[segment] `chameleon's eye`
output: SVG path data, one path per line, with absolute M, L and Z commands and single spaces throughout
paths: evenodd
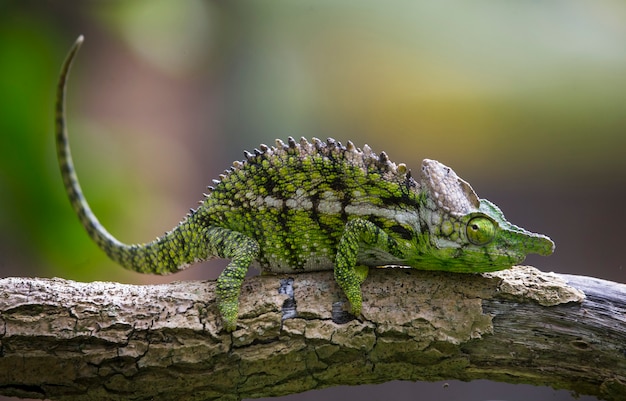
M 494 239 L 496 232 L 496 228 L 495 223 L 491 220 L 485 217 L 473 217 L 468 223 L 466 230 L 467 236 L 470 242 L 475 245 L 486 245 Z

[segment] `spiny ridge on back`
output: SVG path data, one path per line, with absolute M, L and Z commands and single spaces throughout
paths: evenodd
M 339 162 L 344 162 L 367 171 L 375 171 L 387 179 L 398 181 L 403 181 L 410 177 L 410 172 L 404 163 L 397 164 L 391 161 L 385 151 L 377 155 L 366 143 L 361 150 L 349 140 L 345 146 L 339 141 L 329 137 L 324 141 L 314 137 L 310 143 L 304 136 L 297 142 L 293 137 L 289 137 L 286 144 L 278 138 L 275 142 L 275 146 L 269 146 L 262 144 L 252 152 L 244 151 L 245 160 L 233 162 L 232 167 L 219 176 L 219 180 L 212 180 L 215 186 L 235 172 L 245 169 L 248 164 L 261 165 L 278 165 L 290 157 L 298 157 L 303 158 L 319 156 Z M 209 193 L 213 190 L 214 186 L 208 186 Z

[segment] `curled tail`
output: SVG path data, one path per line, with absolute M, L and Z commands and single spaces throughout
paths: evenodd
M 128 269 L 144 273 L 165 274 L 175 272 L 184 268 L 195 261 L 208 259 L 208 253 L 206 231 L 195 214 L 191 214 L 170 232 L 150 243 L 134 245 L 124 244 L 111 235 L 99 222 L 86 201 L 77 178 L 71 154 L 66 124 L 65 100 L 67 81 L 72 62 L 84 39 L 81 34 L 75 42 L 63 64 L 57 86 L 55 118 L 55 140 L 59 165 L 65 188 L 72 206 L 89 235 L 98 246 L 113 260 Z

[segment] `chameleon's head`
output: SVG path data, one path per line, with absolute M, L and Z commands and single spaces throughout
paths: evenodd
M 508 222 L 499 208 L 489 201 L 479 198 L 469 184 L 456 175 L 452 169 L 436 161 L 425 159 L 422 164 L 420 183 L 426 197 L 425 207 L 420 213 L 423 226 L 428 227 L 427 246 L 433 257 L 423 261 L 433 268 L 460 272 L 467 271 L 475 272 L 497 270 L 507 268 L 524 260 L 527 254 L 534 253 L 548 256 L 554 251 L 554 243 L 546 236 L 529 232 Z

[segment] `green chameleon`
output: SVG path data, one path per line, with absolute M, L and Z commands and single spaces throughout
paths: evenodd
M 245 152 L 245 161 L 237 162 L 216 180 L 197 210 L 193 210 L 173 229 L 151 243 L 128 245 L 120 242 L 105 230 L 88 206 L 78 182 L 71 156 L 65 120 L 65 97 L 66 83 L 72 61 L 83 40 L 82 35 L 76 42 L 63 65 L 59 80 L 56 104 L 56 143 L 61 174 L 72 206 L 89 235 L 110 258 L 128 269 L 144 273 L 167 274 L 179 271 L 195 262 L 217 257 L 231 259 L 217 280 L 218 307 L 226 330 L 236 329 L 240 288 L 249 266 L 258 266 L 263 272 L 282 273 L 333 270 L 337 282 L 350 302 L 352 315 L 359 316 L 362 306 L 361 285 L 365 278 L 363 266 L 404 265 L 418 269 L 473 273 L 505 269 L 524 260 L 528 253 L 548 255 L 554 251 L 554 243 L 546 236 L 529 232 L 508 222 L 494 204 L 478 197 L 469 184 L 457 176 L 453 170 L 434 160 L 423 160 L 419 177 L 414 178 L 406 165 L 392 163 L 385 153 L 375 154 L 367 144 L 361 150 L 348 141 L 345 146 L 331 138 L 325 141 L 288 138 L 287 145 L 278 139 L 274 148 L 262 145 L 252 153 Z

